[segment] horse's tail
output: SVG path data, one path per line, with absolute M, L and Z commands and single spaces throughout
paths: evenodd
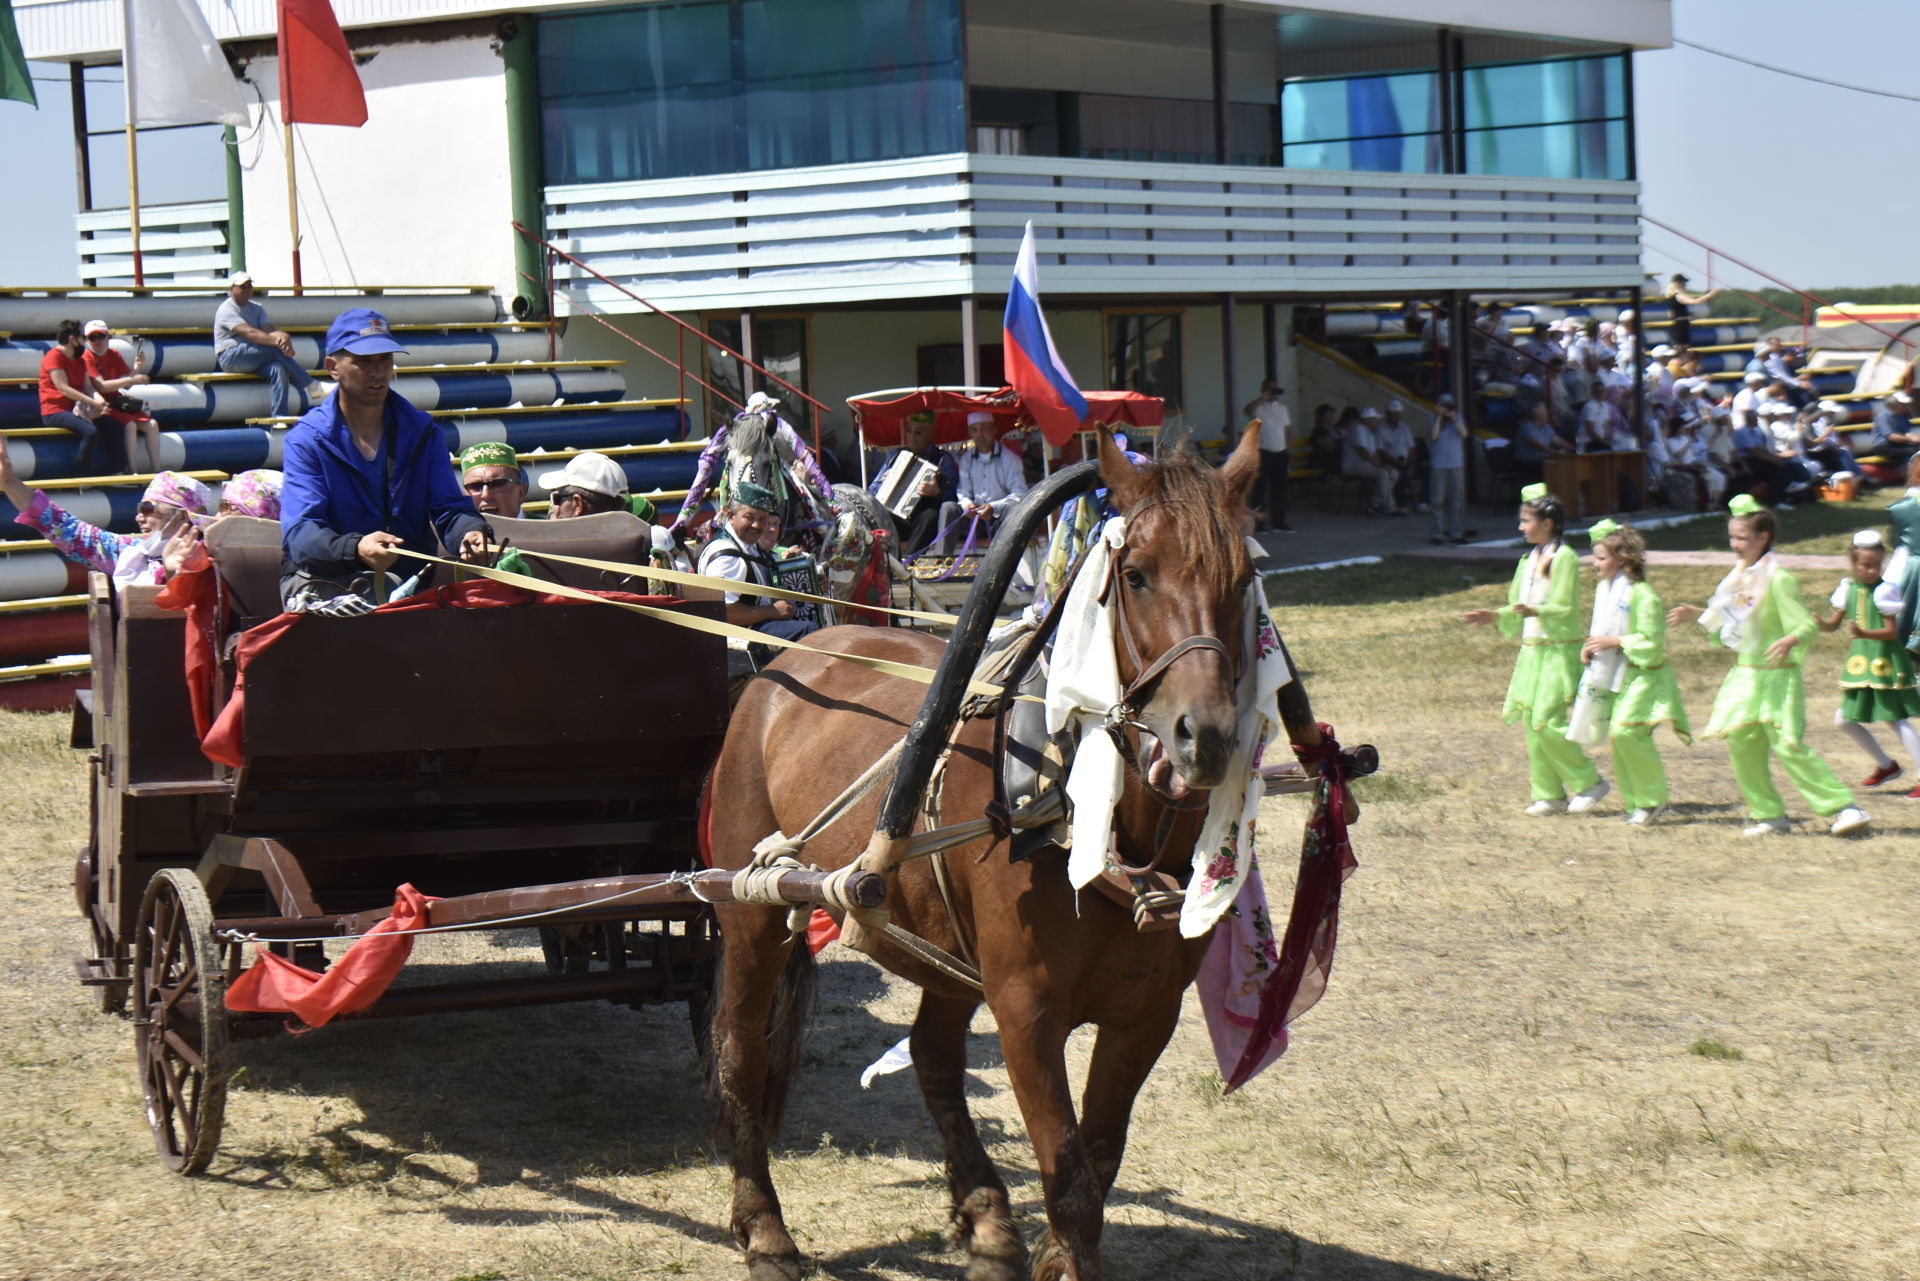
M 760 1105 L 760 1120 L 769 1139 L 779 1132 L 791 1085 L 801 1065 L 807 1032 L 816 1003 L 817 975 L 813 952 L 804 933 L 792 942 L 789 956 L 778 977 L 766 1027 L 766 1078 Z M 709 1098 L 713 1108 L 716 1139 L 725 1134 L 730 1124 L 727 1100 L 721 1088 L 718 1070 L 717 1022 L 697 1029 Z M 724 963 L 715 967 L 715 984 L 705 1009 L 710 1012 L 720 1009 L 723 1001 Z

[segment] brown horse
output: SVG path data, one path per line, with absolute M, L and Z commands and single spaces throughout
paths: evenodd
M 1139 933 L 1129 911 L 1097 892 L 1074 893 L 1057 850 L 1017 863 L 986 838 L 945 854 L 952 910 L 944 904 L 929 858 L 901 865 L 888 902 L 893 922 L 951 954 L 976 960 L 982 992 L 877 934 L 864 945 L 886 968 L 924 988 L 910 1043 L 924 1100 L 944 1139 L 955 1238 L 969 1250 L 972 1281 L 1013 1281 L 1026 1255 L 1003 1185 L 983 1148 L 964 1100 L 965 1035 L 983 998 L 996 1018 L 1005 1063 L 1042 1173 L 1048 1229 L 1033 1254 L 1033 1277 L 1097 1279 L 1104 1203 L 1120 1166 L 1134 1097 L 1169 1039 L 1208 942 L 1167 930 Z M 1222 783 L 1236 730 L 1236 674 L 1242 661 L 1244 598 L 1253 573 L 1242 528 L 1244 498 L 1259 469 L 1257 430 L 1251 429 L 1217 472 L 1188 452 L 1156 465 L 1136 466 L 1102 432 L 1099 471 L 1129 529 L 1109 590 L 1126 593 L 1123 615 L 1133 643 L 1116 657 L 1129 685 L 1163 656 L 1182 649 L 1132 700 L 1139 726 L 1128 731 L 1129 771 L 1114 822 L 1118 858 L 1135 866 L 1149 862 L 1170 814 L 1167 868 L 1183 881 L 1204 812 L 1172 803 Z M 799 831 L 909 728 L 924 692 L 912 683 L 828 658 L 791 650 L 750 685 L 738 705 L 711 782 L 711 849 L 715 866 L 740 868 L 768 834 Z M 801 1264 L 769 1175 L 768 1151 L 798 1059 L 813 964 L 804 942 L 790 939 L 785 912 L 734 903 L 718 907 L 724 949 L 712 1027 L 711 1083 L 732 1141 L 733 1223 L 754 1281 L 798 1278 Z M 943 822 L 980 816 L 992 798 L 990 717 L 961 722 L 944 773 Z M 942 643 L 913 632 L 843 627 L 816 634 L 817 646 L 927 666 L 939 661 Z M 879 803 L 873 794 L 806 845 L 804 861 L 835 869 L 859 856 Z M 1089 1022 L 1099 1028 L 1077 1117 L 1063 1049 L 1070 1031 Z M 1296 681 L 1282 700 L 1282 717 L 1297 744 L 1321 741 Z

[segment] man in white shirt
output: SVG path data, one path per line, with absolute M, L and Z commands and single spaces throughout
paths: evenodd
M 1371 515 L 1400 517 L 1405 515 L 1394 506 L 1394 490 L 1399 478 L 1398 472 L 1385 462 L 1379 451 L 1377 427 L 1381 419 L 1379 410 L 1370 406 L 1361 411 L 1359 420 L 1348 431 L 1343 442 L 1342 470 L 1344 474 L 1372 480 L 1374 484 L 1374 500 L 1367 510 Z
M 1377 449 L 1383 460 L 1399 474 L 1395 492 L 1395 506 L 1403 510 L 1410 507 L 1413 493 L 1423 493 L 1426 486 L 1418 483 L 1423 471 L 1417 464 L 1414 435 L 1402 418 L 1405 408 L 1396 398 L 1387 402 L 1384 419 L 1376 430 Z
M 1264 508 L 1264 528 L 1291 533 L 1293 528 L 1287 523 L 1288 484 L 1291 464 L 1290 445 L 1290 413 L 1282 398 L 1282 389 L 1273 378 L 1262 381 L 1259 396 L 1243 408 L 1243 417 L 1259 422 L 1259 445 L 1261 453 L 1261 497 Z
M 958 456 L 957 501 L 943 503 L 939 518 L 941 528 L 947 531 L 941 542 L 941 554 L 953 555 L 969 528 L 975 528 L 975 550 L 985 549 L 994 524 L 1028 489 L 1020 456 L 1001 447 L 993 414 L 977 410 L 968 417 L 970 447 Z M 966 520 L 962 517 L 978 517 L 978 523 Z
M 1758 412 L 1768 380 L 1766 374 L 1756 371 L 1745 375 L 1743 388 L 1734 396 L 1732 407 L 1732 425 L 1735 430 L 1759 425 Z

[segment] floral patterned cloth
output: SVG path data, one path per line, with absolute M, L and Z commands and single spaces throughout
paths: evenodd
M 279 520 L 280 497 L 283 475 L 278 470 L 254 469 L 235 474 L 222 487 L 221 502 L 234 506 L 241 514 L 269 520 Z
M 62 556 L 111 576 L 122 550 L 140 540 L 138 535 L 124 535 L 111 532 L 80 519 L 51 500 L 44 491 L 36 489 L 29 505 L 18 517 L 18 523 L 33 529 L 47 539 Z

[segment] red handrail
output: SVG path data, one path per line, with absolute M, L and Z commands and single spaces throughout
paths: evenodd
M 814 408 L 813 436 L 816 453 L 820 447 L 820 429 L 823 416 L 831 412 L 827 405 L 671 312 L 662 308 L 538 235 L 517 221 L 512 221 L 513 230 L 539 245 L 553 258 L 564 259 L 596 279 L 638 302 L 655 314 L 669 320 L 678 328 L 682 354 L 680 361 L 671 360 L 592 312 L 579 312 L 597 320 L 611 330 L 666 363 L 677 365 L 683 380 L 689 376 L 727 403 L 739 409 L 740 404 L 696 375 L 688 375 L 684 364 L 684 341 L 687 333 L 692 333 L 702 342 L 718 349 Z M 549 318 L 552 322 L 551 282 L 549 286 Z M 553 274 L 549 267 L 548 276 L 550 283 Z
M 1803 301 L 1803 318 L 1807 318 L 1804 308 L 1806 303 L 1838 309 L 1840 305 L 1821 298 L 1741 259 L 1701 239 L 1642 212 L 1641 219 L 1700 248 L 1708 254 L 1708 276 L 1710 286 L 1712 281 L 1711 266 L 1712 258 L 1716 256 L 1726 259 L 1781 288 L 1798 295 Z M 1861 324 L 1912 350 L 1916 345 L 1914 340 L 1867 320 L 1855 317 L 1842 311 L 1842 315 L 1848 315 L 1851 323 Z M 1734 286 L 1737 293 L 1765 306 L 1764 301 Z

